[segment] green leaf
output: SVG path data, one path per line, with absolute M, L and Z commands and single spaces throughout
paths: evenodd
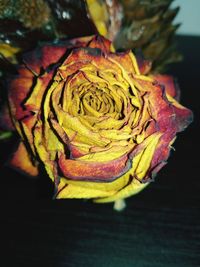
M 2 140 L 6 139 L 11 138 L 11 136 L 14 134 L 10 131 L 0 131 L 0 140 Z

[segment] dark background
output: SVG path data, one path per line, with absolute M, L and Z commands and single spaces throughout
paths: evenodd
M 1 218 L 1 241 L 2 245 L 0 250 L 2 254 L 0 266 L 5 267 L 9 266 L 19 267 L 45 266 L 52 267 L 85 267 L 161 267 L 168 266 L 191 267 L 200 266 L 200 186 L 199 137 L 200 130 L 199 126 L 200 86 L 200 38 L 180 36 L 177 38 L 179 49 L 184 54 L 184 61 L 171 67 L 169 72 L 177 77 L 182 91 L 181 103 L 194 111 L 194 121 L 186 131 L 179 134 L 175 144 L 176 151 L 172 153 L 167 165 L 157 176 L 156 181 L 149 186 L 141 193 L 127 200 L 127 208 L 121 213 L 114 211 L 111 204 L 94 204 L 89 201 L 71 200 L 65 200 L 53 201 L 51 198 L 53 190 L 49 179 L 45 176 L 38 179 L 28 178 L 7 167 L 4 163 L 0 165 L 1 189 Z M 11 143 L 1 144 L 0 153 L 5 156 L 10 153 Z

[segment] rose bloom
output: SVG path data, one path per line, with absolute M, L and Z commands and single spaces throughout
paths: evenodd
M 161 168 L 165 165 L 177 132 L 182 131 L 190 123 L 192 115 L 191 111 L 180 105 L 177 101 L 178 94 L 172 78 L 168 76 L 147 76 L 150 66 L 149 62 L 138 60 L 131 51 L 116 53 L 110 42 L 101 36 L 94 36 L 70 40 L 57 44 L 43 45 L 24 57 L 24 64 L 18 67 L 18 75 L 11 80 L 9 87 L 9 106 L 13 124 L 22 139 L 19 146 L 11 161 L 12 165 L 31 175 L 37 175 L 39 165 L 43 165 L 55 185 L 55 198 L 92 198 L 97 202 L 110 202 L 128 197 L 137 193 L 147 186 Z

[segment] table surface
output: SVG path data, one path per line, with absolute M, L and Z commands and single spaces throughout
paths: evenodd
M 167 165 L 160 172 L 157 176 L 156 181 L 141 193 L 126 200 L 127 208 L 122 212 L 113 211 L 112 204 L 94 204 L 89 201 L 71 200 L 52 201 L 51 197 L 53 189 L 47 177 L 36 179 L 28 178 L 1 164 L 0 168 L 1 182 L 1 241 L 4 233 L 3 253 L 6 257 L 6 262 L 1 259 L 2 267 L 19 266 L 77 267 L 130 267 L 173 267 L 177 266 L 186 267 L 200 266 L 200 180 L 199 174 L 200 170 L 199 153 L 199 90 L 200 38 L 180 36 L 177 37 L 179 49 L 185 57 L 183 62 L 172 66 L 169 72 L 177 77 L 182 91 L 181 103 L 193 110 L 195 119 L 192 125 L 184 132 L 179 134 L 175 144 L 176 151 L 172 153 Z M 11 146 L 7 143 L 1 145 L 0 152 L 6 155 Z

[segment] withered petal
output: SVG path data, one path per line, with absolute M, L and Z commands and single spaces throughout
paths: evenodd
M 34 166 L 33 163 L 31 160 L 30 155 L 27 150 L 23 142 L 20 142 L 20 143 L 16 151 L 13 155 L 9 163 L 11 166 L 31 176 L 37 176 L 38 174 L 38 168 L 35 164 Z
M 126 154 L 119 158 L 115 160 L 112 160 L 108 162 L 91 162 L 75 160 L 68 159 L 67 160 L 63 154 L 61 154 L 59 160 L 59 166 L 62 172 L 66 178 L 75 180 L 98 181 L 102 181 L 107 182 L 112 181 L 124 174 L 130 167 L 130 162 L 129 162 L 127 154 Z

